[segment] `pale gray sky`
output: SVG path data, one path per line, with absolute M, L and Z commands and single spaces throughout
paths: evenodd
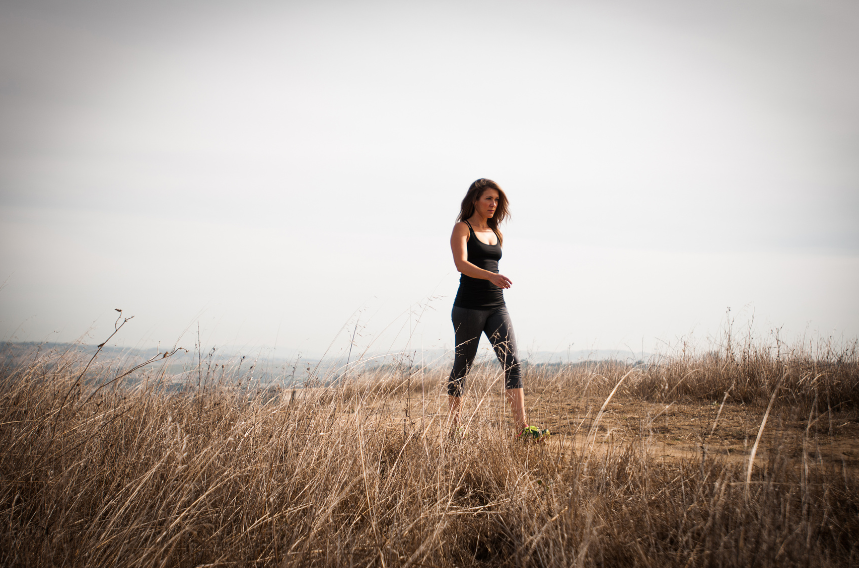
M 514 215 L 506 227 L 502 270 L 515 284 L 506 296 L 522 349 L 658 348 L 690 336 L 702 341 L 718 334 L 728 308 L 744 324 L 752 318 L 761 339 L 775 327 L 786 337 L 859 337 L 859 4 L 853 1 L 449 2 L 6 2 L 0 5 L 0 193 L 0 334 L 6 340 L 101 341 L 113 327 L 113 307 L 136 317 L 117 340 L 126 345 L 194 344 L 188 329 L 200 322 L 205 345 L 274 346 L 320 353 L 359 309 L 363 344 L 388 349 L 411 307 L 433 297 L 414 334 L 428 348 L 453 343 L 449 312 L 458 282 L 447 243 L 459 202 L 473 179 L 490 176 L 506 189 Z

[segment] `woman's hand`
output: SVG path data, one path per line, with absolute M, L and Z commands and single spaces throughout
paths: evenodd
M 504 275 L 498 274 L 492 274 L 488 279 L 490 282 L 499 288 L 504 289 L 509 289 L 512 285 L 512 281 Z

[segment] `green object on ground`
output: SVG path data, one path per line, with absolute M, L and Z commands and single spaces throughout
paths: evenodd
M 525 441 L 543 441 L 551 435 L 550 431 L 547 429 L 541 429 L 534 426 L 528 426 L 521 431 L 518 438 Z

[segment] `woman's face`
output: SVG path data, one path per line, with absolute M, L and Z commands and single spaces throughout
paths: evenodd
M 492 218 L 499 203 L 499 192 L 494 189 L 487 189 L 481 194 L 475 202 L 475 208 L 480 215 L 486 218 Z

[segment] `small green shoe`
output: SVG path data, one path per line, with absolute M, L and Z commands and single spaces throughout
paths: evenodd
M 534 426 L 528 426 L 521 431 L 517 437 L 517 439 L 525 441 L 534 441 L 541 442 L 548 438 L 551 434 L 548 429 L 540 429 Z

